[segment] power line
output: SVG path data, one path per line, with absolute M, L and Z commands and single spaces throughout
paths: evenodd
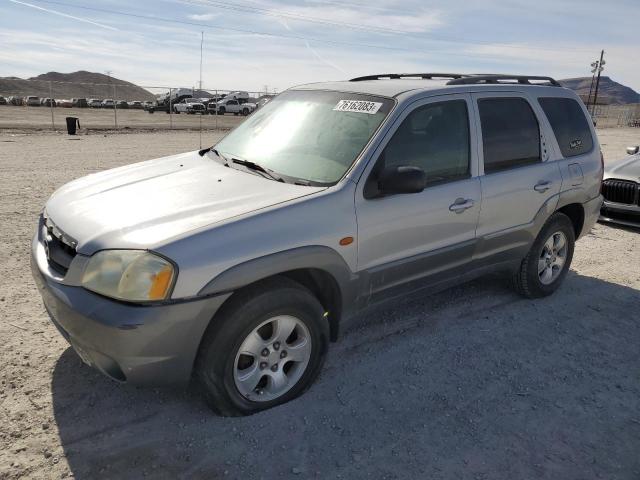
M 151 21 L 178 24 L 218 30 L 222 30 L 253 35 L 264 36 L 278 38 L 299 40 L 320 43 L 366 48 L 408 52 L 413 53 L 419 53 L 432 54 L 432 51 L 421 50 L 410 48 L 376 44 L 360 43 L 310 37 L 300 35 L 269 32 L 206 24 L 188 21 L 134 13 L 102 8 L 77 5 L 54 0 L 31 0 L 37 2 L 96 12 L 128 17 Z M 496 55 L 479 53 L 467 54 L 456 52 L 441 52 L 440 53 L 450 56 L 456 56 L 470 58 L 487 57 L 495 59 Z M 535 50 L 543 50 L 543 48 L 536 48 L 522 47 L 511 45 L 489 44 L 498 47 L 507 47 L 528 49 Z M 461 44 L 474 45 L 471 43 L 457 42 Z M 432 41 L 428 39 L 423 40 Z
M 313 42 L 352 46 L 368 48 L 404 51 L 417 51 L 412 49 L 382 45 L 349 42 L 337 40 L 323 39 L 291 34 L 287 34 L 268 32 L 206 24 L 184 20 L 179 20 L 155 16 L 146 15 L 101 8 L 76 5 L 53 0 L 31 0 L 37 2 L 96 12 L 128 17 L 151 21 L 192 26 L 211 29 L 230 31 L 240 33 L 280 38 L 289 39 L 313 41 Z
M 257 13 L 263 15 L 302 21 L 324 25 L 328 25 L 377 33 L 399 34 L 404 35 L 410 33 L 405 31 L 372 25 L 367 25 L 323 19 L 322 18 L 293 13 L 277 11 L 265 8 L 248 6 L 239 4 L 212 0 L 181 0 L 181 3 L 186 3 L 190 5 L 195 5 L 202 6 L 204 5 L 240 13 Z
M 475 45 L 487 45 L 513 49 L 530 50 L 557 51 L 557 48 L 545 47 L 531 47 L 506 43 L 501 43 L 482 41 L 461 41 L 456 38 L 429 33 L 429 38 L 425 38 L 414 32 L 370 25 L 364 25 L 325 19 L 323 18 L 268 9 L 261 7 L 256 7 L 217 0 L 176 0 L 180 3 L 185 3 L 191 5 L 207 5 L 239 13 L 251 13 L 269 16 L 292 19 L 306 22 L 317 23 L 366 31 L 373 33 L 398 35 L 425 40 L 447 43 Z M 572 51 L 586 53 L 590 53 L 592 50 L 572 48 L 564 51 Z M 404 11 L 405 14 L 415 16 L 417 12 L 412 12 Z

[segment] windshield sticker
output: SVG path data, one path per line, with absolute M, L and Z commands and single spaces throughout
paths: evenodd
M 336 111 L 349 112 L 353 112 L 371 114 L 375 114 L 383 104 L 379 102 L 364 101 L 358 100 L 340 100 L 333 110 Z

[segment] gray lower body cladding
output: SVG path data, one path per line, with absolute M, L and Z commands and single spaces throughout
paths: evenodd
M 228 295 L 224 295 L 185 302 L 145 306 L 121 303 L 94 294 L 80 287 L 66 286 L 48 279 L 39 271 L 36 262 L 32 260 L 32 273 L 46 308 L 54 324 L 84 361 L 115 380 L 138 385 L 168 385 L 185 386 L 189 381 L 200 340 L 212 317 Z

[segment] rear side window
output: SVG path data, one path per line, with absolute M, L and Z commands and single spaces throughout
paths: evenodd
M 540 149 L 540 134 L 537 119 L 528 102 L 521 98 L 483 98 L 478 100 L 478 104 L 482 130 L 485 173 L 492 173 L 542 161 L 541 160 Z
M 587 153 L 593 149 L 593 140 L 588 122 L 579 103 L 575 99 L 546 97 L 538 99 L 541 106 L 551 125 L 562 153 L 565 158 Z

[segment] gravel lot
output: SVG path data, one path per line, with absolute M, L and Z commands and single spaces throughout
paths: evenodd
M 640 232 L 599 225 L 577 245 L 572 269 L 560 291 L 550 298 L 534 301 L 519 298 L 502 278 L 483 279 L 431 297 L 416 295 L 363 313 L 337 344 L 332 345 L 324 372 L 306 395 L 284 406 L 246 418 L 221 418 L 212 414 L 194 392 L 134 388 L 117 384 L 84 366 L 48 320 L 29 273 L 29 245 L 38 212 L 53 190 L 67 181 L 95 171 L 198 147 L 198 132 L 177 132 L 93 135 L 72 138 L 55 134 L 19 135 L 0 132 L 0 208 L 2 247 L 0 256 L 0 478 L 219 478 L 318 478 L 625 479 L 640 479 Z M 639 130 L 601 130 L 606 160 L 623 155 L 625 145 L 640 142 Z

